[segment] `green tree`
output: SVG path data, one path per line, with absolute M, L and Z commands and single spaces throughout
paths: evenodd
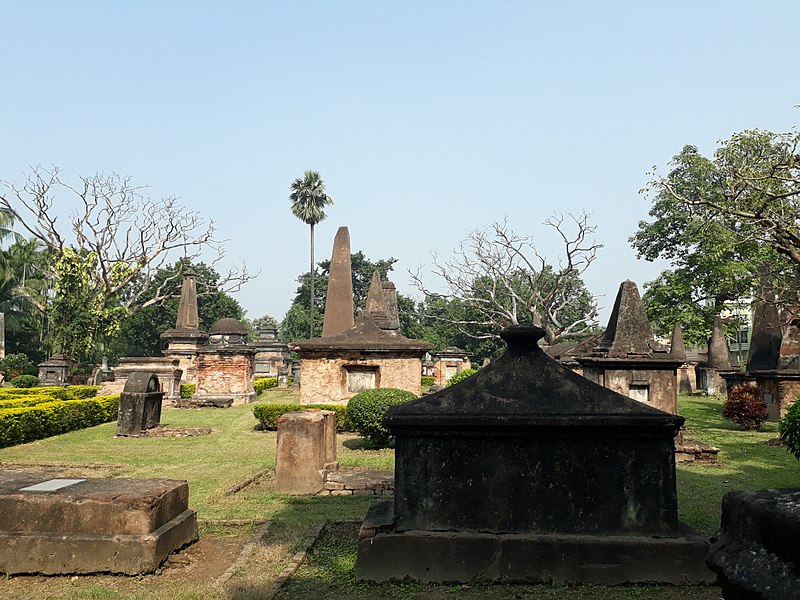
M 314 337 L 315 321 L 314 313 L 315 307 L 314 281 L 315 277 L 314 246 L 314 226 L 326 218 L 324 210 L 325 206 L 332 204 L 333 200 L 328 196 L 325 190 L 325 185 L 319 173 L 311 170 L 306 170 L 302 178 L 295 179 L 291 185 L 290 201 L 293 215 L 310 226 L 310 286 L 308 307 L 311 315 L 308 320 L 310 337 Z
M 645 304 L 660 333 L 666 334 L 678 319 L 683 320 L 687 341 L 697 343 L 710 329 L 714 315 L 724 303 L 755 295 L 759 281 L 771 284 L 783 300 L 791 301 L 797 293 L 795 273 L 800 265 L 800 175 L 798 167 L 798 134 L 753 130 L 735 134 L 722 142 L 712 158 L 703 157 L 695 146 L 686 146 L 672 159 L 668 175 L 659 177 L 654 169 L 652 181 L 642 191 L 652 203 L 649 221 L 642 221 L 630 241 L 638 256 L 650 261 L 660 258 L 670 261 L 672 268 L 645 285 Z

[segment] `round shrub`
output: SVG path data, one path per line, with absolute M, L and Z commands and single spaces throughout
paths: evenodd
M 435 377 L 433 376 L 422 376 L 421 379 L 421 383 L 422 387 L 429 387 L 435 383 Z
M 195 394 L 196 388 L 196 384 L 180 384 L 180 397 L 185 399 L 186 398 L 191 398 Z
M 767 419 L 766 403 L 764 402 L 760 388 L 751 384 L 732 386 L 723 405 L 722 416 L 732 421 L 745 430 L 757 430 Z
M 413 393 L 403 390 L 392 388 L 369 389 L 358 393 L 349 400 L 347 407 L 347 415 L 350 425 L 358 434 L 367 439 L 370 444 L 375 447 L 387 447 L 391 439 L 391 433 L 382 426 L 382 421 L 389 407 L 404 403 L 417 398 Z
M 39 386 L 40 382 L 39 378 L 35 376 L 29 375 L 19 375 L 11 380 L 11 385 L 17 388 L 28 388 L 35 387 Z
M 787 447 L 787 451 L 791 453 L 800 461 L 800 398 L 798 398 L 789 408 L 779 424 L 780 438 L 783 444 Z
M 447 387 L 449 387 L 456 384 L 477 372 L 475 369 L 469 368 L 461 371 L 455 374 L 449 379 L 447 383 Z

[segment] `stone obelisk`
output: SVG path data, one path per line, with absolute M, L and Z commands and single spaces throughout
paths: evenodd
M 338 229 L 334 240 L 326 300 L 322 336 L 325 337 L 337 335 L 354 326 L 354 307 L 349 229 L 343 226 Z

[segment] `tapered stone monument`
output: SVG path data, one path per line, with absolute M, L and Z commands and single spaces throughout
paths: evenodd
M 322 337 L 337 335 L 354 326 L 354 311 L 349 229 L 343 226 L 338 229 L 334 239 L 325 308 Z
M 177 318 L 175 327 L 162 333 L 160 338 L 168 344 L 163 354 L 170 359 L 175 359 L 179 361 L 178 367 L 182 370 L 183 382 L 193 384 L 197 383 L 197 360 L 198 352 L 208 338 L 207 334 L 200 330 L 195 275 L 193 271 L 189 270 L 184 274 Z

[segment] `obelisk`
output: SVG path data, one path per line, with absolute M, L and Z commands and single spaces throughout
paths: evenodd
M 354 326 L 354 308 L 352 274 L 349 230 L 345 225 L 338 229 L 334 240 L 326 299 L 322 337 L 337 335 Z

